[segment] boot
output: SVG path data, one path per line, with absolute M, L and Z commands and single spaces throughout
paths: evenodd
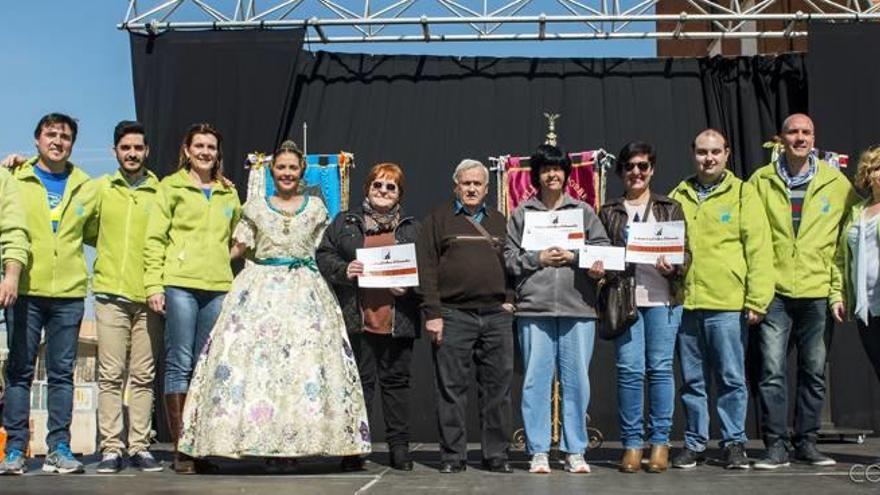
M 194 459 L 178 451 L 178 441 L 182 430 L 183 422 L 183 411 L 186 399 L 186 393 L 164 394 L 164 401 L 169 430 L 174 444 L 174 453 L 173 468 L 176 473 L 181 474 L 195 474 L 196 470 L 195 466 Z
M 619 472 L 630 473 L 637 473 L 641 467 L 641 462 L 643 454 L 642 449 L 638 448 L 630 448 L 625 450 L 624 454 L 619 467 Z
M 668 445 L 652 445 L 650 457 L 647 472 L 654 473 L 660 473 L 665 472 L 668 468 L 669 463 L 668 459 L 669 453 L 669 449 Z

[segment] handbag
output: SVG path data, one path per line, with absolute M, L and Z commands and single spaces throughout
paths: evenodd
M 597 328 L 600 338 L 607 340 L 614 340 L 625 332 L 628 327 L 638 319 L 638 312 L 636 302 L 636 284 L 634 275 L 629 276 L 623 274 L 606 280 L 599 289 L 598 306 L 598 312 L 599 318 Z M 644 214 L 640 221 L 645 222 L 651 213 L 652 202 L 650 198 L 646 205 Z

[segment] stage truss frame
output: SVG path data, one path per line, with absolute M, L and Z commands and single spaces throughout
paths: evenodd
M 184 30 L 228 30 L 306 28 L 308 43 L 432 42 L 675 39 L 710 39 L 798 38 L 806 36 L 809 21 L 852 22 L 880 21 L 880 3 L 876 0 L 804 0 L 811 9 L 792 13 L 777 13 L 779 0 L 686 0 L 691 12 L 674 15 L 653 13 L 661 0 L 265 0 L 128 0 L 127 9 L 118 29 L 151 34 Z M 763 21 L 776 21 L 774 29 L 765 29 Z M 693 30 L 686 26 L 699 22 L 703 30 Z

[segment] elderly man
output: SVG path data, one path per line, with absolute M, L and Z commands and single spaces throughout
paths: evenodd
M 815 130 L 812 120 L 805 114 L 794 114 L 784 120 L 781 133 L 783 148 L 776 161 L 756 170 L 749 181 L 758 191 L 771 227 L 776 278 L 775 295 L 765 318 L 756 334 L 761 357 L 759 392 L 762 409 L 761 429 L 767 452 L 755 465 L 756 469 L 774 469 L 789 465 L 788 442 L 788 421 L 787 354 L 790 338 L 798 351 L 797 387 L 793 444 L 795 460 L 818 466 L 834 465 L 835 461 L 817 451 L 816 444 L 825 392 L 826 336 L 831 327 L 829 306 L 831 289 L 841 285 L 841 275 L 833 260 L 841 222 L 856 199 L 853 187 L 844 175 L 814 155 Z
M 699 133 L 692 144 L 697 174 L 680 183 L 669 196 L 681 203 L 687 222 L 687 249 L 691 258 L 686 270 L 684 310 L 677 343 L 682 374 L 681 398 L 686 416 L 685 449 L 672 461 L 675 468 L 692 468 L 703 461 L 709 437 L 708 385 L 714 381 L 717 388 L 717 407 L 721 430 L 724 467 L 728 469 L 749 469 L 745 448 L 746 438 L 745 426 L 748 397 L 745 376 L 745 353 L 748 335 L 747 324 L 755 325 L 762 319 L 773 295 L 773 273 L 769 226 L 755 187 L 743 182 L 727 169 L 730 148 L 725 137 L 718 130 L 708 129 Z
M 512 297 L 500 251 L 505 242 L 506 220 L 499 211 L 488 209 L 484 202 L 488 189 L 489 170 L 477 160 L 462 160 L 453 174 L 455 198 L 437 208 L 424 219 L 418 245 L 418 255 L 425 327 L 432 339 L 435 371 L 435 386 L 441 454 L 440 473 L 456 473 L 466 470 L 467 451 L 466 418 L 468 384 L 471 362 L 476 362 L 480 393 L 482 458 L 484 468 L 494 472 L 511 473 L 507 453 L 510 431 L 510 387 L 513 369 Z

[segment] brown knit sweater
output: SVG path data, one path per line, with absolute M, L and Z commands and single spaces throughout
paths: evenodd
M 462 309 L 485 309 L 499 306 L 513 297 L 499 251 L 478 232 L 464 214 L 455 215 L 453 200 L 438 207 L 425 218 L 417 245 L 417 251 L 423 314 L 426 319 L 439 318 L 441 305 Z M 503 215 L 496 210 L 488 208 L 480 223 L 503 246 L 506 235 L 506 221 Z

